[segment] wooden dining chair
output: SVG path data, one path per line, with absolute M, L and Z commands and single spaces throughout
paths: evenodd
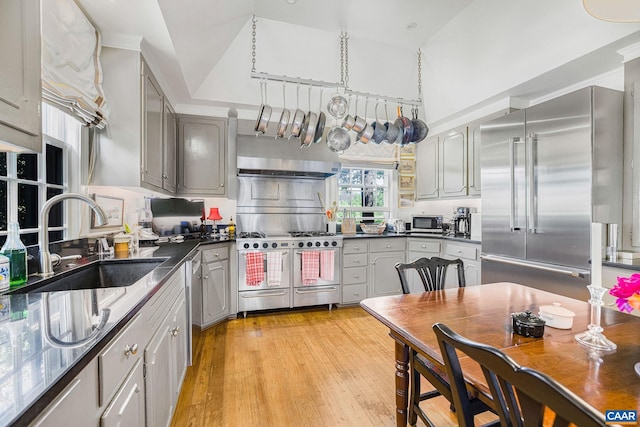
M 462 409 L 457 412 L 459 426 L 473 426 L 473 417 L 469 417 L 468 404 L 466 397 L 468 392 L 459 361 L 457 350 L 479 363 L 490 389 L 492 398 L 502 426 L 513 427 L 552 425 L 556 427 L 564 427 L 574 424 L 579 427 L 605 426 L 605 417 L 601 413 L 563 386 L 544 373 L 520 365 L 497 348 L 472 341 L 456 333 L 442 323 L 436 323 L 433 328 L 437 337 L 448 375 L 455 380 L 450 383 L 455 407 Z
M 455 265 L 457 269 L 458 283 L 460 287 L 466 287 L 466 282 L 464 272 L 464 264 L 461 259 L 449 260 L 437 257 L 430 258 L 420 258 L 410 263 L 398 263 L 394 266 L 398 272 L 400 278 L 402 289 L 404 294 L 410 293 L 410 289 L 406 272 L 409 271 L 415 271 L 419 276 L 426 291 L 440 290 L 444 289 L 447 270 L 450 265 Z
M 455 410 L 454 404 L 448 377 L 446 372 L 419 354 L 414 350 L 410 350 L 409 361 L 411 369 L 411 384 L 409 414 L 409 425 L 415 425 L 418 417 L 426 424 L 430 426 L 434 425 L 427 415 L 420 407 L 420 402 L 443 395 L 452 405 L 452 410 Z M 410 293 L 407 275 L 408 272 L 413 271 L 419 276 L 426 291 L 440 290 L 444 289 L 447 269 L 451 265 L 456 265 L 459 287 L 465 287 L 464 264 L 461 259 L 449 260 L 437 257 L 431 258 L 421 258 L 409 263 L 398 263 L 394 266 L 398 272 L 404 294 Z M 485 404 L 470 394 L 468 400 L 472 411 L 476 414 L 490 410 Z M 436 389 L 421 393 L 420 376 L 427 379 Z

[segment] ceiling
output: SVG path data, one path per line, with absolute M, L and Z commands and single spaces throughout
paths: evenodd
M 151 55 L 160 75 L 165 90 L 176 104 L 188 104 L 192 99 L 190 88 L 198 87 L 224 55 L 227 49 L 254 14 L 258 17 L 312 28 L 338 34 L 343 30 L 356 37 L 373 42 L 416 50 L 474 0 L 217 0 L 76 0 L 100 31 L 105 45 L 116 46 L 126 40 L 144 40 L 144 45 Z M 201 100 L 197 103 L 217 100 Z

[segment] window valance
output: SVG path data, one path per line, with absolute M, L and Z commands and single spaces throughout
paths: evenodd
M 102 87 L 102 73 L 99 58 L 101 46 L 100 35 L 93 25 L 73 0 L 42 0 L 42 84 L 43 98 L 47 101 L 68 110 L 86 125 L 102 128 L 106 125 L 108 111 Z

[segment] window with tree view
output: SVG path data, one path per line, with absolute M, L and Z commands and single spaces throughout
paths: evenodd
M 350 211 L 352 216 L 355 216 L 357 220 L 376 220 L 381 221 L 386 219 L 389 213 L 390 197 L 389 191 L 390 183 L 390 171 L 382 169 L 354 168 L 342 168 L 339 177 L 339 207 L 338 218 L 342 219 L 345 210 Z
M 8 222 L 18 222 L 21 233 L 21 239 L 25 245 L 33 245 L 38 243 L 39 214 L 41 206 L 49 199 L 68 190 L 67 172 L 68 168 L 67 158 L 70 147 L 77 147 L 81 132 L 81 126 L 79 122 L 58 109 L 43 104 L 43 150 L 41 154 L 0 152 L 0 246 L 6 239 Z M 61 240 L 65 237 L 66 225 L 62 203 L 52 207 L 49 217 L 50 242 Z

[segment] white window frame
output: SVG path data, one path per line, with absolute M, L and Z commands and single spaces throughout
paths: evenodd
M 365 190 L 368 188 L 373 188 L 377 189 L 383 186 L 386 195 L 385 206 L 379 206 L 369 207 L 363 206 L 359 207 L 355 206 L 338 206 L 339 211 L 338 216 L 341 220 L 342 210 L 345 209 L 362 214 L 366 212 L 383 212 L 385 216 L 385 220 L 389 218 L 391 214 L 391 206 L 394 200 L 393 187 L 393 170 L 385 168 L 379 168 L 368 166 L 350 165 L 341 167 L 340 175 L 345 170 L 366 170 L 378 172 L 384 172 L 386 177 L 386 184 L 385 186 L 376 185 L 370 186 L 364 184 L 360 185 L 347 185 L 350 187 Z M 338 176 L 337 183 L 338 200 L 340 196 L 340 189 L 346 185 L 341 184 Z

